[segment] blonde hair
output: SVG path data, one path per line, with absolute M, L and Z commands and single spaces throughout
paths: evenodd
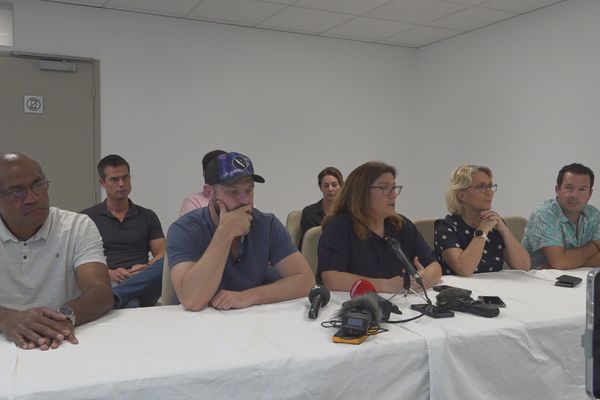
M 333 212 L 323 220 L 322 226 L 324 226 L 336 215 L 343 213 L 347 213 L 350 217 L 352 221 L 354 231 L 358 238 L 364 241 L 368 238 L 371 232 L 368 225 L 369 219 L 368 213 L 370 208 L 369 195 L 369 191 L 370 187 L 377 178 L 385 173 L 390 173 L 396 178 L 396 172 L 395 168 L 381 162 L 372 161 L 361 165 L 351 172 L 343 186 L 340 194 L 333 204 Z M 395 214 L 386 218 L 398 231 L 402 229 L 403 225 L 403 220 L 399 215 Z
M 468 188 L 472 185 L 472 175 L 476 172 L 482 172 L 489 176 L 492 180 L 492 172 L 488 167 L 476 165 L 462 165 L 453 171 L 450 177 L 450 182 L 447 190 L 445 194 L 445 199 L 448 210 L 451 214 L 462 215 L 463 211 L 463 206 L 458 197 L 458 192 Z

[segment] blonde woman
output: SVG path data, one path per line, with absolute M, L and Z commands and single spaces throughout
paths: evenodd
M 530 270 L 530 256 L 509 230 L 500 215 L 492 209 L 492 201 L 498 186 L 492 182 L 492 172 L 487 166 L 461 165 L 451 175 L 450 184 L 445 196 L 449 214 L 443 219 L 435 220 L 434 250 L 442 268 L 443 273 L 469 276 L 474 273 L 500 271 L 505 261 L 512 268 Z

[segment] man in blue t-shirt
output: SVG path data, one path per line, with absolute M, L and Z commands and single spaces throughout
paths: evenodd
M 556 198 L 544 201 L 530 216 L 522 242 L 523 246 L 531 255 L 532 268 L 544 268 L 571 269 L 579 267 L 595 267 L 600 266 L 600 211 L 594 207 L 588 204 L 593 191 L 594 175 L 591 169 L 581 164 L 575 163 L 563 167 L 559 172 L 555 189 Z
M 244 308 L 257 304 L 271 303 L 306 296 L 315 281 L 309 265 L 294 245 L 283 224 L 272 214 L 267 214 L 253 208 L 254 182 L 264 183 L 264 178 L 255 174 L 251 160 L 243 154 L 230 152 L 218 156 L 208 163 L 205 173 L 205 182 L 212 187 L 213 197 L 207 207 L 191 211 L 178 219 L 169 229 L 167 236 L 167 251 L 171 272 L 172 283 L 180 302 L 189 310 L 198 311 L 209 305 L 218 309 Z M 273 266 L 281 278 L 273 281 Z

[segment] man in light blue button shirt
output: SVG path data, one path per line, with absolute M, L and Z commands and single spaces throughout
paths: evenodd
M 556 198 L 542 202 L 530 216 L 522 242 L 524 247 L 531 255 L 532 268 L 544 268 L 571 269 L 581 267 L 600 267 L 600 211 L 593 206 L 588 204 L 593 191 L 594 175 L 591 169 L 581 164 L 573 163 L 562 168 L 559 172 L 555 189 Z

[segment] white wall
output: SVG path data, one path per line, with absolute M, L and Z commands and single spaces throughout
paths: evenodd
M 414 133 L 415 58 L 411 50 L 332 39 L 258 30 L 171 18 L 27 1 L 15 4 L 15 50 L 71 55 L 100 59 L 102 155 L 115 152 L 126 157 L 132 166 L 134 200 L 157 211 L 165 229 L 177 216 L 182 197 L 201 188 L 201 158 L 205 152 L 218 148 L 241 151 L 253 159 L 256 171 L 268 180 L 255 191 L 259 209 L 275 212 L 284 222 L 288 212 L 318 200 L 320 196 L 316 182 L 317 173 L 328 164 L 338 166 L 345 175 L 359 164 L 372 158 L 400 164 L 410 153 L 398 147 L 398 137 Z
M 15 50 L 99 58 L 101 74 L 102 154 L 120 153 L 132 163 L 133 199 L 157 211 L 165 228 L 176 218 L 181 198 L 202 186 L 200 159 L 205 152 L 217 148 L 242 151 L 254 160 L 257 172 L 267 177 L 267 183 L 257 188 L 257 206 L 284 219 L 288 212 L 317 200 L 316 174 L 325 165 L 337 165 L 345 174 L 362 162 L 378 158 L 399 167 L 398 182 L 406 186 L 398 201 L 398 210 L 414 219 L 444 215 L 443 193 L 450 171 L 462 162 L 481 163 L 490 166 L 500 187 L 494 206 L 504 215 L 527 215 L 538 202 L 553 195 L 554 176 L 562 165 L 576 160 L 587 164 L 600 174 L 598 137 L 600 93 L 599 80 L 600 2 L 593 0 L 571 0 L 415 51 L 408 49 L 105 10 L 21 0 L 15 3 Z
M 556 175 L 561 167 L 572 162 L 582 162 L 600 175 L 600 23 L 600 2 L 595 0 L 568 0 L 562 3 L 422 49 L 417 54 L 419 137 L 411 142 L 423 159 L 429 156 L 436 161 L 419 171 L 419 177 L 436 189 L 446 184 L 450 171 L 463 162 L 488 165 L 495 173 L 494 179 L 499 186 L 494 205 L 502 214 L 527 216 L 541 200 L 553 197 Z M 423 196 L 423 202 L 417 213 L 439 209 L 444 204 L 441 196 L 434 198 Z M 600 197 L 592 198 L 591 204 L 600 205 Z

